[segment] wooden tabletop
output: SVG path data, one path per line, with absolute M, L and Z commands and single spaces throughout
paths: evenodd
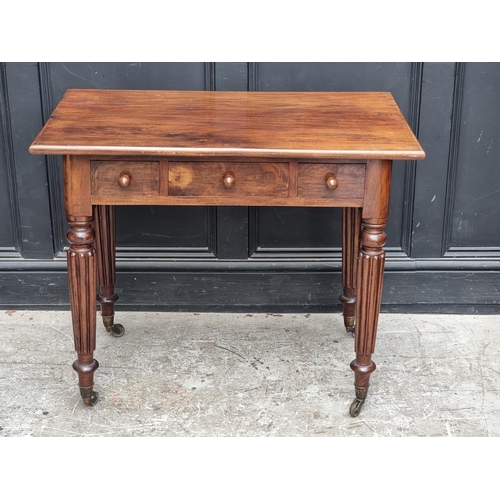
M 390 93 L 381 92 L 240 92 L 69 89 L 66 93 L 29 149 L 34 154 L 118 155 L 247 156 L 251 157 L 266 156 L 296 158 L 397 159 L 423 159 L 425 154 Z

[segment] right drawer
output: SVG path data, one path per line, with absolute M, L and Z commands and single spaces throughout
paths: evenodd
M 323 198 L 346 199 L 362 199 L 364 194 L 365 164 L 354 164 L 350 163 L 346 164 L 337 163 L 333 164 L 319 163 L 299 163 L 298 176 L 297 196 L 304 198 Z

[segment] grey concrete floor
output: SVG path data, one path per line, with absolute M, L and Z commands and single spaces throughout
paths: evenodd
M 354 394 L 353 375 L 348 363 L 354 358 L 352 337 L 345 332 L 340 314 L 216 314 L 117 312 L 117 320 L 127 328 L 124 337 L 115 338 L 106 333 L 98 318 L 97 350 L 94 355 L 101 365 L 95 375 L 95 387 L 101 398 L 94 408 L 84 406 L 78 393 L 76 374 L 71 367 L 74 357 L 70 312 L 4 311 L 0 312 L 0 390 L 2 405 L 0 416 L 0 436 L 375 436 L 500 436 L 500 337 L 497 316 L 381 314 L 375 359 L 378 368 L 372 376 L 369 397 L 358 418 L 350 418 L 348 410 Z

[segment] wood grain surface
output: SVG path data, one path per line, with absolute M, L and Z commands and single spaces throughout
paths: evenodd
M 159 162 L 137 162 L 115 161 L 91 161 L 92 177 L 92 194 L 99 196 L 109 196 L 117 198 L 126 197 L 133 195 L 140 196 L 153 196 L 159 194 Z M 120 186 L 119 180 L 122 175 L 127 175 L 130 180 L 130 184 L 125 187 Z
M 44 127 L 30 147 L 30 152 L 37 154 L 131 155 L 139 154 L 205 156 L 276 156 L 287 158 L 406 159 L 423 159 L 425 154 L 390 93 L 382 92 L 236 92 L 76 89 L 68 89 Z
M 227 197 L 264 196 L 289 196 L 289 164 L 284 162 L 269 163 L 235 162 L 217 162 L 169 162 L 169 195 L 174 196 L 220 196 L 222 204 Z M 232 175 L 235 181 L 233 186 L 228 188 L 224 184 L 223 179 L 226 174 Z
M 353 164 L 334 164 L 300 163 L 298 170 L 298 197 L 331 198 L 343 199 L 362 198 L 364 194 L 365 165 Z M 338 186 L 334 189 L 328 189 L 326 182 L 326 178 L 329 174 L 333 174 L 338 182 Z

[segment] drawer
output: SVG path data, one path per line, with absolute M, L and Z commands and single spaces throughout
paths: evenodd
M 310 198 L 358 199 L 363 199 L 364 191 L 365 169 L 365 164 L 329 164 L 317 163 L 313 164 L 303 163 L 299 163 L 297 187 L 297 197 Z
M 178 162 L 169 162 L 169 171 L 168 192 L 169 196 L 212 197 L 228 198 L 269 196 L 274 197 L 287 197 L 289 188 L 289 162 L 264 163 L 252 162 L 229 162 L 203 161 L 197 162 L 180 161 Z
M 159 162 L 121 161 L 91 161 L 92 183 L 92 195 L 97 196 L 115 197 L 118 198 L 130 196 L 154 196 L 159 194 Z

